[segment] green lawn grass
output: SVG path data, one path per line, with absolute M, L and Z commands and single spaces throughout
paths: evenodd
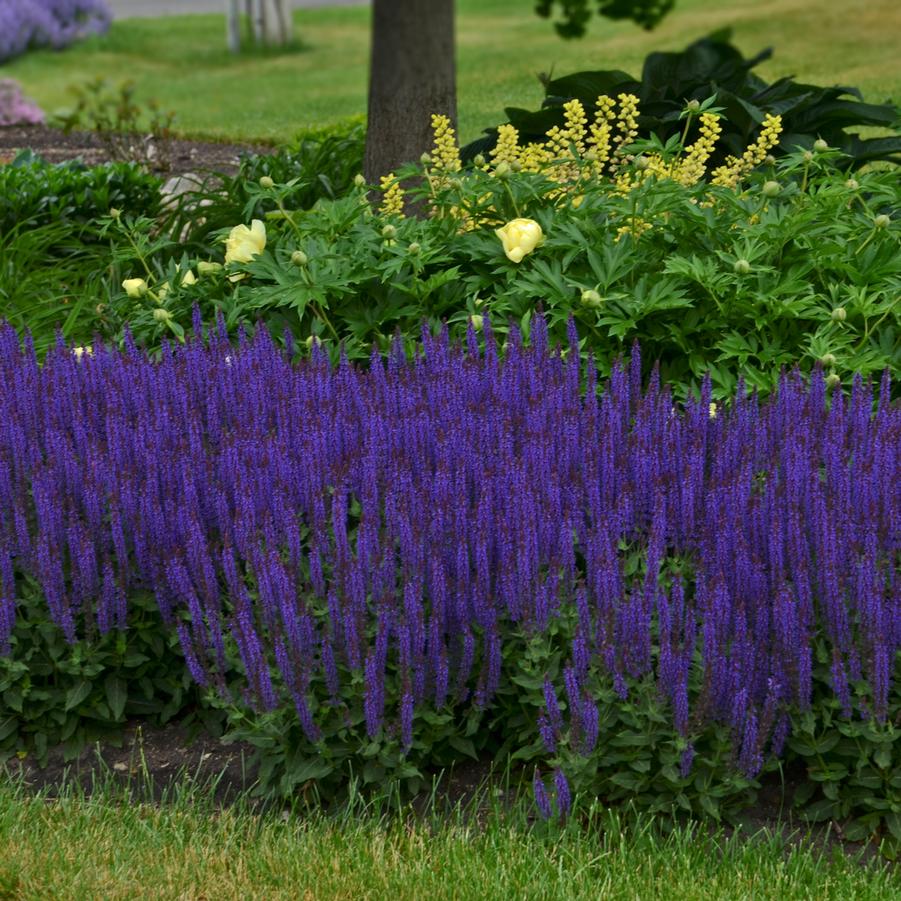
M 496 803 L 479 824 L 459 812 L 442 819 L 380 815 L 373 810 L 330 818 L 252 814 L 244 805 L 217 810 L 204 792 L 189 789 L 157 805 L 137 803 L 105 784 L 93 798 L 66 789 L 55 798 L 26 794 L 19 783 L 0 780 L 0 899 L 155 899 L 349 899 L 497 901 L 528 899 L 547 901 L 665 898 L 674 901 L 833 899 L 861 901 L 896 898 L 901 890 L 901 871 L 883 862 L 863 863 L 836 850 L 828 854 L 766 834 L 731 837 L 682 828 L 664 837 L 649 824 L 625 827 L 617 814 L 598 812 L 588 826 L 528 828 L 523 812 L 504 815 Z
M 901 100 L 901 56 L 897 52 L 897 36 L 901 30 L 901 6 L 894 0 L 876 0 L 851 7 L 841 0 L 679 0 L 673 13 L 652 33 L 632 25 L 595 18 L 585 39 L 567 42 L 557 37 L 550 23 L 533 15 L 531 0 L 458 0 L 458 54 L 461 136 L 465 142 L 503 119 L 504 106 L 536 107 L 543 96 L 535 73 L 552 70 L 557 75 L 585 68 L 622 68 L 637 75 L 643 57 L 652 50 L 677 50 L 714 29 L 733 25 L 735 42 L 746 55 L 772 45 L 776 56 L 759 68 L 769 79 L 788 74 L 820 84 L 844 83 L 861 88 L 869 101 Z M 71 104 L 70 87 L 100 75 L 114 82 L 130 77 L 136 83 L 139 100 L 155 97 L 178 114 L 178 130 L 185 135 L 226 140 L 286 141 L 300 129 L 320 125 L 365 112 L 370 11 L 364 7 L 297 11 L 296 28 L 301 47 L 287 52 L 232 57 L 225 49 L 223 17 L 210 15 L 118 21 L 105 37 L 92 39 L 62 53 L 43 51 L 29 54 L 0 69 L 0 74 L 17 78 L 43 107 L 52 112 Z

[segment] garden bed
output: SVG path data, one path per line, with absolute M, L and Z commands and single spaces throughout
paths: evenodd
M 0 127 L 0 162 L 9 162 L 21 151 L 30 149 L 52 164 L 80 158 L 90 166 L 112 161 L 109 153 L 97 135 L 90 132 L 67 132 L 45 125 Z M 163 174 L 177 175 L 200 170 L 215 171 L 232 174 L 238 171 L 240 153 L 271 154 L 274 148 L 264 146 L 206 142 L 179 138 L 169 141 L 170 170 Z

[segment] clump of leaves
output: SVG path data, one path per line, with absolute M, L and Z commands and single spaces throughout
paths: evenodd
M 797 82 L 790 75 L 769 84 L 751 70 L 773 54 L 769 48 L 748 59 L 729 42 L 731 31 L 726 29 L 699 40 L 680 52 L 654 52 L 647 56 L 639 79 L 621 70 L 582 71 L 555 79 L 542 78 L 546 94 L 541 110 L 533 111 L 510 107 L 505 110 L 510 124 L 518 128 L 522 142 L 544 142 L 547 130 L 564 124 L 563 103 L 576 98 L 591 112 L 599 95 L 633 94 L 639 98 L 641 111 L 638 123 L 642 132 L 652 132 L 663 142 L 680 134 L 683 124 L 680 117 L 687 103 L 700 102 L 714 94 L 725 115 L 723 132 L 711 161 L 713 167 L 722 164 L 727 155 L 739 156 L 768 113 L 781 115 L 783 127 L 780 143 L 772 152 L 777 156 L 799 149 L 811 149 L 818 139 L 843 152 L 842 168 L 855 169 L 878 159 L 901 163 L 901 135 L 865 139 L 848 130 L 865 126 L 897 130 L 900 110 L 894 105 L 864 103 L 859 89 L 846 86 L 824 87 Z M 488 152 L 497 143 L 497 128 L 487 129 L 487 136 L 471 143 L 462 150 L 464 161 Z
M 58 122 L 66 133 L 76 130 L 95 131 L 112 160 L 137 163 L 149 170 L 165 172 L 171 168 L 171 154 L 172 128 L 175 118 L 174 112 L 162 110 L 156 100 L 152 98 L 143 106 L 136 100 L 134 82 L 125 81 L 114 87 L 102 78 L 96 78 L 83 85 L 75 85 L 71 89 L 76 101 L 74 108 L 59 117 Z

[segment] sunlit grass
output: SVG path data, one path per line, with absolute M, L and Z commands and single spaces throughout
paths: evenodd
M 758 69 L 768 79 L 790 74 L 817 84 L 849 84 L 861 88 L 869 101 L 901 100 L 901 55 L 897 51 L 897 36 L 901 31 L 901 6 L 893 0 L 877 0 L 852 7 L 839 0 L 678 0 L 675 11 L 652 33 L 630 24 L 594 19 L 586 39 L 566 42 L 557 37 L 551 25 L 533 14 L 530 0 L 458 0 L 458 56 L 461 135 L 465 141 L 477 136 L 483 128 L 502 120 L 504 106 L 537 107 L 543 95 L 536 74 L 542 71 L 560 74 L 581 69 L 620 68 L 637 75 L 644 56 L 654 50 L 676 50 L 717 28 L 734 26 L 734 41 L 746 55 L 772 45 L 776 55 Z M 70 86 L 101 75 L 114 83 L 127 76 L 136 82 L 139 98 L 157 97 L 166 109 L 176 110 L 181 133 L 226 140 L 287 140 L 299 130 L 365 112 L 370 10 L 354 7 L 296 11 L 297 47 L 286 52 L 233 58 L 225 49 L 222 16 L 186 16 L 116 22 L 109 34 L 60 53 L 33 52 L 3 68 L 3 74 L 17 78 L 45 109 L 52 111 L 71 105 Z
M 0 898 L 31 899 L 287 899 L 555 899 L 779 899 L 890 899 L 901 891 L 900 871 L 883 862 L 864 863 L 837 850 L 829 853 L 767 833 L 731 836 L 686 827 L 664 836 L 649 819 L 628 826 L 618 813 L 597 809 L 586 823 L 530 826 L 524 804 L 506 813 L 483 792 L 481 804 L 489 809 L 480 822 L 461 808 L 443 818 L 433 813 L 417 817 L 389 814 L 377 803 L 367 808 L 360 804 L 332 817 L 253 813 L 245 803 L 217 810 L 208 789 L 188 786 L 158 804 L 137 803 L 107 781 L 90 798 L 71 787 L 54 796 L 28 794 L 18 782 L 0 780 Z

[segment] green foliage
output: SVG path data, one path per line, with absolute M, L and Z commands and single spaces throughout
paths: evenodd
M 175 113 L 161 111 L 158 101 L 151 99 L 146 103 L 146 109 L 135 100 L 135 87 L 132 81 L 127 80 L 114 87 L 102 78 L 95 78 L 82 85 L 73 86 L 70 90 L 75 96 L 75 106 L 59 117 L 56 123 L 67 133 L 76 130 L 88 130 L 96 133 L 112 159 L 123 162 L 134 162 L 150 170 L 168 171 L 170 167 L 170 145 Z
M 90 167 L 79 161 L 51 165 L 30 151 L 23 151 L 8 165 L 0 166 L 0 236 L 6 235 L 18 226 L 30 228 L 62 223 L 81 226 L 100 216 L 106 215 L 111 208 L 140 210 L 151 217 L 159 210 L 159 180 L 132 164 L 116 163 Z
M 190 678 L 174 630 L 164 628 L 152 594 L 133 593 L 128 600 L 129 619 L 127 631 L 98 634 L 95 626 L 83 640 L 69 646 L 58 626 L 52 622 L 36 584 L 22 579 L 16 625 L 11 640 L 11 655 L 0 655 L 0 760 L 19 752 L 34 753 L 40 763 L 45 762 L 48 750 L 61 745 L 66 759 L 73 759 L 89 744 L 100 739 L 119 743 L 126 721 L 136 717 L 156 724 L 192 714 L 207 728 L 216 731 L 220 719 L 204 703 L 204 691 Z
M 870 172 L 849 183 L 829 164 L 836 154 L 822 153 L 809 160 L 796 153 L 751 181 L 743 191 L 648 178 L 626 194 L 601 179 L 588 178 L 562 193 L 559 184 L 526 172 L 501 179 L 479 170 L 456 179 L 430 200 L 445 214 L 426 219 L 373 216 L 362 186 L 337 201 L 321 200 L 307 212 L 286 209 L 294 185 L 247 185 L 248 200 L 240 223 L 266 205 L 267 249 L 249 264 L 236 264 L 183 287 L 174 267 L 182 246 L 172 242 L 148 262 L 158 285 L 166 280 L 171 288 L 162 304 L 113 289 L 103 323 L 107 334 L 121 339 L 126 324 L 151 349 L 177 330 L 153 315 L 161 306 L 182 332 L 189 329 L 195 302 L 207 323 L 221 313 L 230 331 L 262 321 L 279 341 L 287 328 L 298 346 L 324 340 L 336 360 L 340 341 L 350 359 L 367 360 L 373 345 L 385 352 L 397 330 L 412 349 L 424 321 L 434 331 L 447 321 L 454 337 L 463 337 L 471 316 L 490 314 L 493 330 L 502 342 L 511 326 L 525 326 L 538 308 L 546 314 L 553 339 L 565 344 L 567 320 L 574 315 L 585 355 L 593 353 L 604 370 L 639 339 L 645 361 L 660 360 L 662 376 L 683 396 L 710 370 L 717 399 L 733 394 L 739 378 L 764 393 L 773 389 L 781 367 L 811 369 L 819 361 L 848 385 L 857 371 L 865 376 L 901 366 L 901 311 L 896 301 L 901 272 L 901 234 L 893 214 L 901 205 L 901 187 L 892 172 Z M 492 227 L 524 215 L 540 222 L 546 241 L 516 265 L 506 258 Z M 480 227 L 462 231 L 452 208 L 483 221 Z M 131 221 L 132 241 L 152 232 L 151 221 Z M 776 197 L 763 192 L 764 181 L 780 183 Z M 221 260 L 221 244 L 205 247 L 213 260 Z M 132 252 L 121 234 L 116 238 L 126 256 Z M 577 189 L 583 199 L 577 209 L 569 202 Z M 145 274 L 120 267 L 121 278 Z M 183 256 L 181 274 L 194 262 Z
M 649 30 L 656 26 L 675 5 L 675 0 L 597 0 L 597 14 L 614 20 L 631 20 Z M 590 0 L 536 0 L 536 13 L 543 17 L 550 17 L 557 6 L 561 8 L 563 21 L 555 24 L 555 29 L 561 37 L 568 38 L 584 36 L 586 26 L 592 15 Z
M 284 205 L 293 210 L 308 210 L 321 198 L 335 199 L 348 193 L 356 176 L 362 171 L 366 129 L 363 117 L 356 117 L 329 127 L 305 130 L 288 146 L 271 155 L 248 154 L 242 158 L 239 173 L 233 176 L 211 175 L 195 190 L 190 190 L 179 197 L 166 223 L 166 230 L 174 234 L 190 232 L 194 247 L 201 247 L 205 238 L 216 231 L 233 225 L 244 218 L 260 218 L 277 208 L 271 194 L 259 189 L 259 178 L 268 177 L 283 187 L 281 194 Z M 204 207 L 202 223 L 198 221 L 197 209 Z
M 682 133 L 681 115 L 687 103 L 716 95 L 716 103 L 724 112 L 723 131 L 710 165 L 721 165 L 726 155 L 740 156 L 767 113 L 782 115 L 783 133 L 774 154 L 787 154 L 798 148 L 810 149 L 819 138 L 846 155 L 835 161 L 844 169 L 855 169 L 875 160 L 901 161 L 901 136 L 863 138 L 848 130 L 868 126 L 898 130 L 900 110 L 889 102 L 883 105 L 864 103 L 856 87 L 821 87 L 797 82 L 788 76 L 770 84 L 750 71 L 773 54 L 770 48 L 747 60 L 729 41 L 731 32 L 727 29 L 697 41 L 681 52 L 653 52 L 646 57 L 640 80 L 620 70 L 584 71 L 544 82 L 546 96 L 540 111 L 506 108 L 509 122 L 519 130 L 522 145 L 532 141 L 543 143 L 548 128 L 564 125 L 563 103 L 578 98 L 590 116 L 599 95 L 615 97 L 621 93 L 636 94 L 640 102 L 639 126 L 642 133 L 652 132 L 663 142 Z M 476 140 L 462 150 L 464 160 L 486 152 L 496 144 L 497 129 L 488 129 L 488 137 Z

